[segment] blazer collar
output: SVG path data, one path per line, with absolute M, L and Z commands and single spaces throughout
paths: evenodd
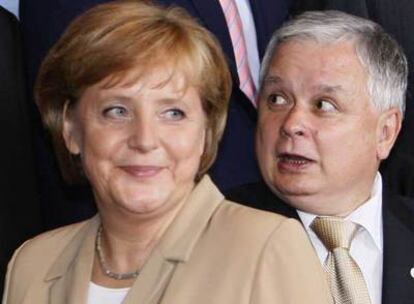
M 50 304 L 55 304 L 62 303 L 63 299 L 65 303 L 69 304 L 82 303 L 86 303 L 89 285 L 92 269 L 94 257 L 94 248 L 96 232 L 101 222 L 97 215 L 85 223 L 88 223 L 82 227 L 68 244 L 54 263 L 47 274 L 45 280 L 51 282 L 50 291 Z
M 86 251 L 86 247 L 87 248 L 92 246 L 92 250 L 94 248 L 95 236 L 100 223 L 99 217 L 96 215 L 91 219 L 86 222 L 86 224 L 81 227 L 56 260 L 52 265 L 45 278 L 45 281 L 50 281 L 58 278 L 65 274 L 72 265 L 76 257 L 80 256 L 81 251 L 85 251 L 90 255 L 90 250 Z
M 157 303 L 171 278 L 178 263 L 185 263 L 189 258 L 196 243 L 209 221 L 212 215 L 224 197 L 214 185 L 208 176 L 205 176 L 196 186 L 186 202 L 152 253 L 132 287 L 123 304 L 142 303 Z M 97 230 L 100 224 L 99 216 L 95 216 L 80 228 L 48 271 L 45 281 L 50 282 L 50 304 L 56 304 L 64 302 L 68 304 L 86 303 L 94 256 L 94 245 Z
M 205 176 L 197 185 L 175 219 L 165 233 L 157 247 L 153 251 L 149 259 L 132 287 L 123 304 L 144 303 L 158 303 L 178 264 L 186 262 L 189 258 L 196 243 L 209 221 L 213 213 L 224 198 L 223 196 L 214 185 L 208 176 Z
M 204 230 L 213 213 L 221 201 L 225 198 L 219 191 L 208 176 L 205 176 L 197 185 L 189 197 L 186 204 L 182 208 L 176 218 L 167 230 L 160 242 L 159 247 L 160 251 L 166 259 L 183 262 L 188 260 L 195 245 L 199 237 Z

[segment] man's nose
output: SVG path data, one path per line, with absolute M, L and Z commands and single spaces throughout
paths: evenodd
M 291 108 L 284 118 L 284 121 L 280 129 L 281 135 L 288 137 L 306 136 L 308 132 L 308 115 L 309 115 L 305 109 L 296 106 Z

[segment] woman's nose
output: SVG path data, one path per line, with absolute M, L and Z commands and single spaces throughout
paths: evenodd
M 157 137 L 158 139 L 157 129 L 155 125 L 151 120 L 151 119 L 140 117 L 135 119 L 131 122 L 130 131 L 129 129 L 130 135 L 128 140 L 128 144 L 130 148 L 138 150 L 142 152 L 147 152 L 152 150 L 157 147 Z

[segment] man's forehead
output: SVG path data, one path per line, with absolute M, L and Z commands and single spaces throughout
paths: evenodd
M 285 41 L 281 42 L 275 49 L 271 61 L 273 62 L 282 56 L 286 56 L 293 55 L 297 54 L 301 56 L 312 55 L 322 53 L 326 57 L 329 53 L 334 57 L 338 53 L 354 58 L 358 58 L 357 47 L 355 39 L 340 39 L 332 41 L 321 41 L 314 39 L 305 39 L 301 40 L 297 39 L 292 39 Z
M 312 40 L 299 41 L 293 40 L 288 42 L 284 42 L 275 52 L 266 74 L 263 78 L 262 85 L 263 90 L 281 89 L 304 96 L 308 94 L 320 94 L 348 96 L 360 94 L 364 95 L 368 93 L 368 80 L 369 76 L 366 69 L 362 64 L 356 53 L 353 41 L 337 41 L 334 43 L 323 43 Z
M 344 94 L 348 94 L 349 90 L 341 84 L 321 83 L 314 83 L 316 84 L 308 88 L 308 90 L 314 93 L 331 95 Z M 284 79 L 276 74 L 266 76 L 263 82 L 263 90 L 271 90 L 274 88 L 286 88 L 290 89 L 294 86 L 289 79 Z
M 271 59 L 270 64 L 263 79 L 267 79 L 273 82 L 277 82 L 281 81 L 281 74 L 295 70 L 299 72 L 305 72 L 310 70 L 313 72 L 319 72 L 324 75 L 328 75 L 347 72 L 366 74 L 367 72 L 358 55 L 353 41 L 340 41 L 329 43 L 323 43 L 313 40 L 307 40 L 303 41 L 291 40 L 293 41 L 284 42 L 276 49 Z

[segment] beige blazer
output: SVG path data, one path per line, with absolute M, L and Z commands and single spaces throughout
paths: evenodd
M 226 200 L 208 177 L 204 177 L 196 187 L 188 200 L 153 251 L 123 303 L 154 304 L 242 304 L 246 303 L 281 304 L 319 304 L 330 303 L 330 297 L 324 273 L 301 225 L 295 220 L 253 209 Z M 9 265 L 6 281 L 3 303 L 10 304 L 40 304 L 44 303 L 57 304 L 86 304 L 89 284 L 94 256 L 94 245 L 97 229 L 100 223 L 99 216 L 89 220 L 45 233 L 23 244 L 15 253 Z

